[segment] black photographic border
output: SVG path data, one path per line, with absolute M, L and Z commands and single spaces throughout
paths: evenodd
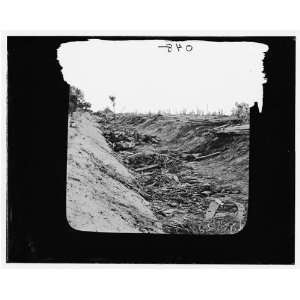
M 7 218 L 7 262 L 14 263 L 167 263 L 187 264 L 193 263 L 206 264 L 294 264 L 295 260 L 295 50 L 296 38 L 291 36 L 123 36 L 7 36 L 8 64 L 8 121 L 7 125 L 8 165 Z M 242 231 L 234 235 L 182 235 L 105 233 L 83 232 L 72 229 L 66 220 L 66 162 L 67 158 L 68 102 L 69 87 L 62 77 L 56 51 L 62 43 L 73 41 L 84 41 L 93 38 L 108 40 L 144 40 L 155 39 L 176 41 L 197 40 L 224 42 L 252 41 L 268 45 L 269 49 L 264 60 L 264 71 L 268 80 L 264 86 L 263 109 L 260 114 L 256 105 L 251 108 L 250 129 L 250 160 L 249 207 L 247 223 Z

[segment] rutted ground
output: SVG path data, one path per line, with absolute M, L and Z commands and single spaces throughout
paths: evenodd
M 69 133 L 68 170 L 68 218 L 71 225 L 77 229 L 95 231 L 184 233 L 209 234 L 235 233 L 242 229 L 246 221 L 248 197 L 248 178 L 249 124 L 241 125 L 238 120 L 230 117 L 215 117 L 148 115 L 117 114 L 103 113 L 91 115 L 87 113 L 75 113 L 74 126 Z

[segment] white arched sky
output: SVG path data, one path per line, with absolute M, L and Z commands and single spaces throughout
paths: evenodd
M 186 41 L 179 43 L 182 47 L 178 51 L 174 42 L 160 40 L 132 41 L 108 41 L 95 39 L 86 41 L 63 43 L 58 50 L 58 57 L 64 78 L 68 83 L 81 89 L 84 93 L 86 100 L 92 104 L 92 109 L 96 111 L 111 106 L 109 95 L 116 96 L 116 112 L 156 112 L 160 110 L 176 113 L 185 109 L 189 111 L 198 109 L 213 112 L 222 109 L 224 113 L 230 113 L 236 102 L 246 102 L 251 106 L 256 100 L 262 107 L 263 84 L 266 80 L 263 71 L 263 59 L 268 46 L 263 44 L 251 42 L 222 42 Z M 168 53 L 168 48 L 160 47 L 171 43 L 172 49 Z

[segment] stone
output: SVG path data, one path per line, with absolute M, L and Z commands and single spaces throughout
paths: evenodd
M 211 195 L 211 191 L 205 191 L 201 192 L 201 194 L 207 196 Z

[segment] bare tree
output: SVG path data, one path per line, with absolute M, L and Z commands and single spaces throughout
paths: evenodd
M 113 108 L 114 112 L 115 115 L 116 98 L 115 96 L 109 96 L 109 98 L 112 103 Z

